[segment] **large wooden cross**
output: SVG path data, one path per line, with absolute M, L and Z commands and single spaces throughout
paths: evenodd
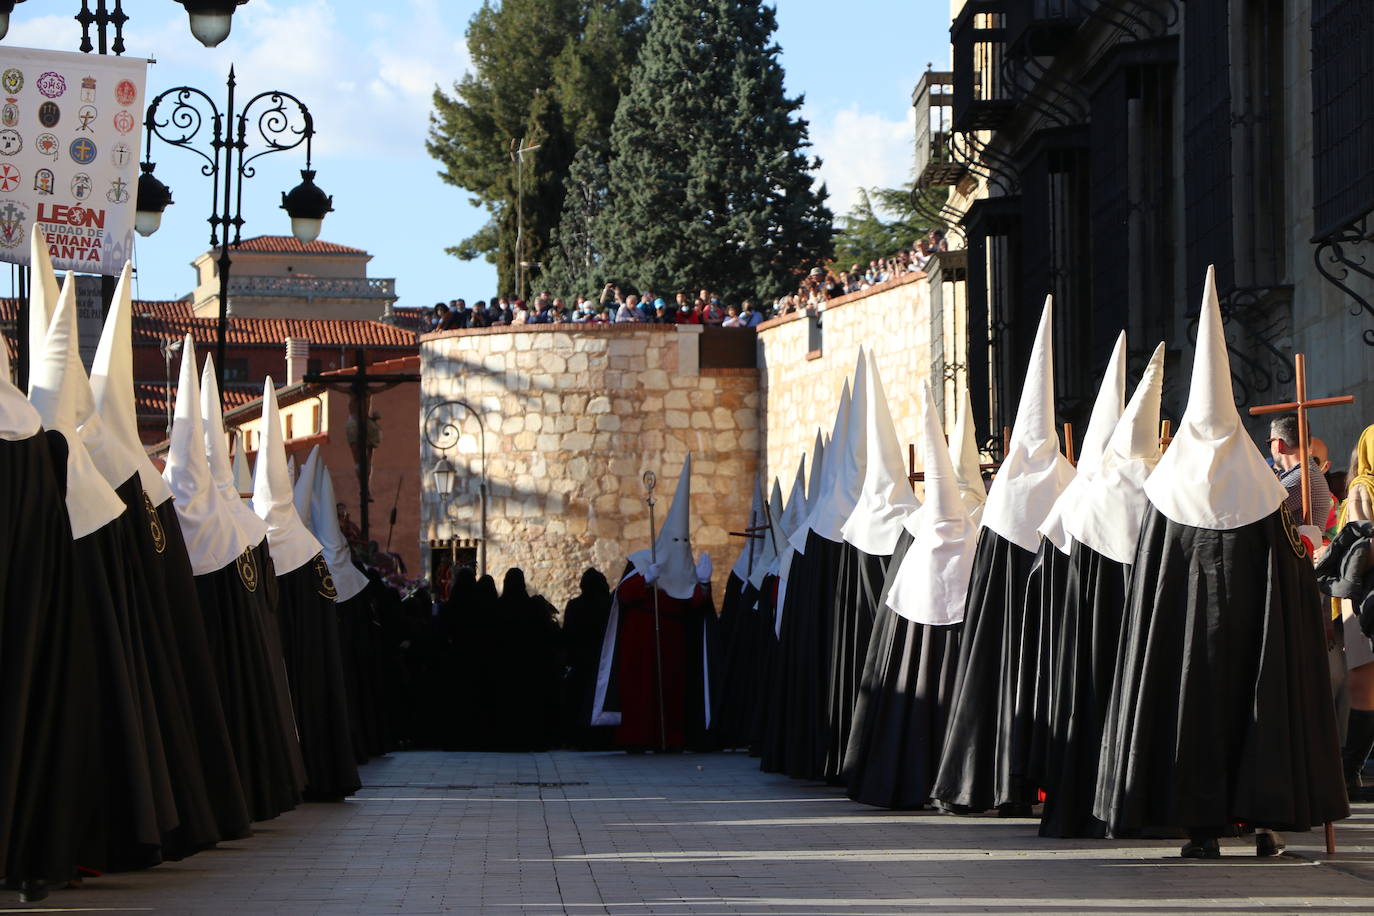
M 1354 395 L 1308 399 L 1305 372 L 1305 355 L 1300 353 L 1294 357 L 1295 368 L 1296 400 L 1289 402 L 1251 407 L 1248 412 L 1253 416 L 1277 413 L 1295 412 L 1298 420 L 1298 442 L 1303 523 L 1307 525 L 1319 524 L 1324 527 L 1326 519 L 1316 520 L 1312 517 L 1312 499 L 1310 477 L 1310 434 L 1307 416 L 1307 411 L 1314 408 L 1354 403 Z
M 908 481 L 912 486 L 925 480 L 925 471 L 916 471 L 916 444 L 908 443 Z M 1002 430 L 1002 451 L 1005 458 L 1009 450 L 1011 428 L 1004 426 Z M 980 463 L 980 471 L 995 476 L 1002 462 Z
M 1307 392 L 1304 354 L 1298 353 L 1294 358 L 1296 397 L 1294 401 L 1276 404 L 1256 406 L 1249 409 L 1250 415 L 1255 416 L 1277 413 L 1295 412 L 1298 420 L 1298 443 L 1303 524 L 1314 525 L 1310 476 L 1310 436 L 1307 415 L 1308 409 L 1354 403 L 1355 399 L 1351 394 L 1324 398 L 1308 399 Z M 1327 855 L 1335 855 L 1336 847 L 1334 825 L 1329 822 L 1324 825 Z M 1323 622 L 1330 628 L 1332 622 L 1328 619 Z M 1323 528 L 1326 519 L 1321 519 Z

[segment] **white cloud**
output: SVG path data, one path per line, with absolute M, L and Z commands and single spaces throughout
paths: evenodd
M 811 132 L 815 152 L 823 161 L 817 177 L 826 184 L 830 194 L 829 205 L 837 216 L 848 212 L 857 201 L 859 188 L 899 186 L 908 180 L 913 166 L 915 124 L 913 111 L 909 109 L 903 120 L 890 120 L 879 114 L 863 111 L 856 107 L 848 107 L 827 120 L 811 120 Z

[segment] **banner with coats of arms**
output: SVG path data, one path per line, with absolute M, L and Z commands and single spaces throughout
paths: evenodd
M 0 46 L 0 261 L 28 265 L 30 257 L 29 234 L 36 221 L 46 240 L 55 269 L 115 275 L 132 255 L 136 196 L 147 66 L 147 60 Z

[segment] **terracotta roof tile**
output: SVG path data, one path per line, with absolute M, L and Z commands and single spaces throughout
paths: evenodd
M 303 244 L 291 236 L 262 235 L 242 240 L 234 249 L 242 251 L 278 253 L 367 255 L 366 250 L 318 240 Z
M 166 382 L 155 382 L 135 381 L 135 408 L 141 426 L 157 425 L 153 418 L 165 418 L 168 404 Z M 262 390 L 262 385 L 239 385 L 227 384 L 224 390 L 224 401 L 227 409 L 233 409 L 260 397 Z M 172 402 L 174 406 L 177 387 L 174 383 L 171 389 Z
M 282 347 L 287 337 L 303 337 L 320 347 L 375 347 L 413 349 L 418 346 L 413 332 L 375 321 L 342 319 L 297 319 L 251 318 L 229 316 L 226 341 L 229 345 Z M 133 340 L 135 345 L 151 345 L 167 339 L 177 339 L 191 332 L 198 346 L 217 340 L 217 319 L 184 317 L 148 318 L 138 317 L 133 322 Z

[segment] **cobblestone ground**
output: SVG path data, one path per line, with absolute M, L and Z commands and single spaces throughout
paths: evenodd
M 347 803 L 309 805 L 258 828 L 255 836 L 151 871 L 103 877 L 31 907 L 0 901 L 0 912 L 147 912 L 192 914 L 429 913 L 709 914 L 1074 913 L 1369 913 L 1374 910 L 1374 806 L 1366 805 L 1338 829 L 1342 852 L 1330 861 L 1321 854 L 1319 834 L 1288 837 L 1289 854 L 1274 860 L 1256 860 L 1251 843 L 1230 840 L 1220 862 L 1191 862 L 1175 858 L 1178 843 L 1040 840 L 1034 821 L 887 812 L 850 803 L 839 791 L 758 772 L 757 761 L 742 755 L 474 754 L 415 752 L 379 759 L 365 767 L 366 788 Z

